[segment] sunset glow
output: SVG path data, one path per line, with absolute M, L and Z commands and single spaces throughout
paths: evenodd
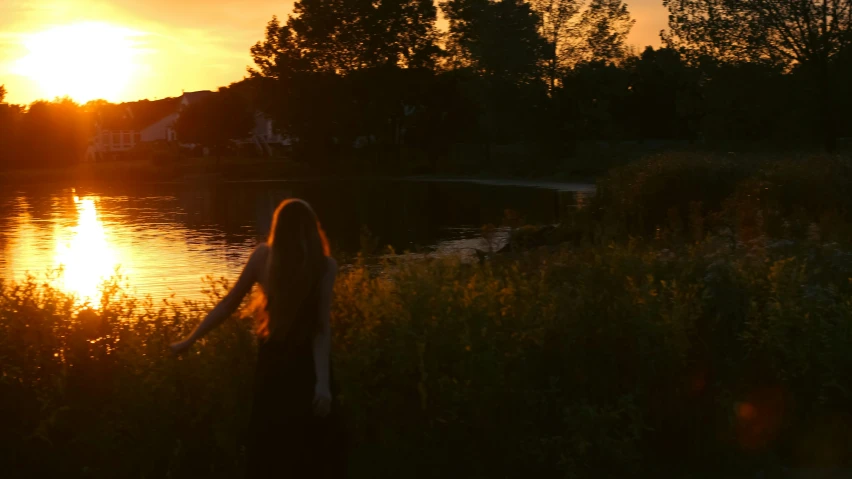
M 24 0 L 3 3 L 0 7 L 0 84 L 5 84 L 7 91 L 6 102 L 21 104 L 68 95 L 80 103 L 94 98 L 117 102 L 180 96 L 181 91 L 212 90 L 240 80 L 251 63 L 249 48 L 263 37 L 265 25 L 274 14 L 284 19 L 292 10 L 293 0 L 257 0 L 250 5 L 216 0 L 212 2 L 154 0 L 143 2 L 106 2 L 95 0 Z M 667 12 L 659 0 L 628 0 L 628 5 L 637 22 L 630 37 L 630 43 L 640 49 L 647 45 L 659 45 L 659 33 L 666 25 Z M 446 20 L 438 21 L 438 28 L 446 29 Z
M 72 25 L 57 27 L 27 36 L 23 42 L 29 54 L 17 62 L 16 72 L 31 79 L 39 85 L 44 97 L 51 98 L 68 96 L 79 102 L 100 99 L 115 101 L 120 100 L 133 76 L 139 69 L 137 60 L 142 51 L 137 40 L 145 34 L 136 31 L 104 23 L 80 23 Z

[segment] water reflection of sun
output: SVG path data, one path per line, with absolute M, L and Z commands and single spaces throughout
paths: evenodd
M 74 195 L 74 201 L 77 213 L 77 224 L 72 228 L 70 237 L 65 240 L 57 238 L 55 258 L 57 266 L 62 267 L 61 287 L 68 292 L 78 295 L 81 300 L 97 300 L 99 293 L 99 289 L 103 281 L 113 276 L 119 263 L 117 254 L 110 244 L 105 227 L 98 215 L 96 198 L 80 198 Z

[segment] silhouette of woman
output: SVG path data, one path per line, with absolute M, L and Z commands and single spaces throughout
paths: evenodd
M 185 340 L 172 344 L 171 348 L 176 354 L 184 351 L 234 313 L 255 283 L 260 283 L 262 294 L 251 307 L 257 322 L 259 345 L 253 404 L 249 428 L 247 477 L 340 477 L 344 476 L 343 433 L 332 393 L 333 382 L 330 361 L 330 309 L 337 264 L 330 256 L 327 240 L 314 212 L 303 200 L 285 200 L 275 211 L 268 241 L 255 249 L 234 287 Z

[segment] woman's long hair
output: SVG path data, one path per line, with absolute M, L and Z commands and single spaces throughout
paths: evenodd
M 292 329 L 307 332 L 316 330 L 319 326 L 318 314 L 314 325 L 301 325 L 297 328 L 292 328 L 305 300 L 315 290 L 328 267 L 329 248 L 327 239 L 314 211 L 306 201 L 295 199 L 283 201 L 275 211 L 268 240 L 269 250 L 267 270 L 268 278 L 266 288 L 259 299 L 255 301 L 252 308 L 257 324 L 257 332 L 260 338 L 284 339 Z

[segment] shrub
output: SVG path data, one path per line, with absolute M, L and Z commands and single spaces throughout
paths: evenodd
M 657 228 L 687 223 L 690 205 L 699 203 L 703 212 L 717 211 L 724 200 L 734 192 L 738 184 L 752 174 L 755 165 L 751 161 L 746 162 L 709 155 L 668 154 L 655 156 L 611 171 L 608 175 L 598 181 L 597 192 L 590 206 L 601 224 L 610 229 L 608 236 L 619 237 L 653 235 Z
M 557 229 L 528 227 L 515 230 L 513 252 L 468 264 L 459 258 L 383 260 L 379 265 L 358 259 L 339 275 L 333 312 L 333 361 L 351 441 L 351 470 L 353 477 L 506 477 L 727 476 L 780 466 L 836 466 L 850 463 L 852 382 L 852 251 L 849 244 L 849 163 L 839 158 L 813 158 L 764 164 L 696 157 L 659 157 L 614 172 L 600 183 L 598 195 Z M 242 470 L 255 342 L 246 321 L 229 321 L 188 354 L 177 358 L 167 353 L 168 343 L 188 333 L 227 288 L 225 281 L 207 281 L 208 300 L 197 302 L 169 300 L 159 304 L 132 296 L 120 278 L 105 284 L 99 304 L 83 304 L 33 277 L 21 282 L 0 282 L 0 467 L 5 473 L 73 477 L 239 477 Z M 540 242 L 571 242 L 539 249 Z
M 380 270 L 356 262 L 340 275 L 333 314 L 335 371 L 351 435 L 352 472 L 354 477 L 443 476 L 448 472 L 475 477 L 623 475 L 664 471 L 670 475 L 738 470 L 764 464 L 767 452 L 797 451 L 799 460 L 815 462 L 814 444 L 822 453 L 848 439 L 848 429 L 815 429 L 817 424 L 842 423 L 850 395 L 852 291 L 852 254 L 838 246 L 805 242 L 757 240 L 732 246 L 725 238 L 711 237 L 696 244 L 659 249 L 654 241 L 584 247 L 469 264 L 453 259 L 386 262 Z M 22 283 L 4 282 L 0 288 L 0 400 L 4 426 L 1 463 L 5 470 L 41 472 L 73 477 L 168 476 L 240 477 L 254 350 L 249 324 L 236 320 L 227 323 L 186 356 L 176 358 L 166 353 L 168 343 L 186 333 L 208 310 L 225 285 L 214 282 L 209 301 L 155 304 L 126 294 L 113 282 L 96 308 L 86 306 L 32 278 Z M 832 461 L 850 460 L 848 451 L 834 447 Z

